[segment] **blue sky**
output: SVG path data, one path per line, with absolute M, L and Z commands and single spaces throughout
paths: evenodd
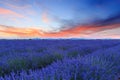
M 98 24 L 99 26 L 103 26 L 106 28 L 102 28 L 102 30 L 107 30 L 112 28 L 106 27 L 108 25 L 108 26 L 115 25 L 115 27 L 111 29 L 116 29 L 116 25 L 117 23 L 117 28 L 119 28 L 120 18 L 120 0 L 1 0 L 0 3 L 0 25 L 8 26 L 17 28 L 21 29 L 26 28 L 34 28 L 39 30 L 39 29 L 44 33 L 57 33 L 56 35 L 60 32 L 66 30 L 72 29 L 77 27 L 86 26 L 90 26 L 92 25 L 94 29 L 98 28 Z M 102 34 L 103 33 L 99 33 L 98 35 Z M 90 32 L 91 30 L 92 29 L 88 30 Z M 19 37 L 18 34 L 17 37 Z M 3 34 L 4 30 L 2 33 Z M 82 36 L 77 36 L 80 37 Z M 90 36 L 93 37 L 95 36 Z M 101 31 L 100 29 L 99 31 Z M 107 33 L 109 33 L 108 31 Z M 40 35 L 39 37 L 41 37 Z M 119 32 L 118 33 L 119 35 Z

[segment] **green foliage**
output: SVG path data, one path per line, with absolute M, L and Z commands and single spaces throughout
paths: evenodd
M 25 59 L 19 58 L 15 58 L 17 59 L 11 59 L 8 63 L 11 69 L 13 69 L 15 71 L 23 69 L 27 70 L 29 66 L 29 62 Z
M 41 68 L 51 64 L 52 62 L 62 59 L 63 56 L 60 54 L 56 53 L 54 54 L 47 54 L 41 57 L 34 57 L 32 58 L 32 62 L 30 63 L 34 63 L 32 64 L 38 68 Z

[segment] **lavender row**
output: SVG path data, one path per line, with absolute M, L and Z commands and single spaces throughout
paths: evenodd
M 9 75 L 4 76 L 6 77 L 1 77 L 0 80 L 118 80 L 118 79 L 120 75 L 120 44 L 118 45 L 104 49 L 97 50 L 93 52 L 90 54 L 83 56 L 78 56 L 75 58 L 66 58 L 60 61 L 55 62 L 45 68 L 34 70 L 30 70 L 27 72 L 24 70 L 20 72 L 16 73 L 13 72 Z

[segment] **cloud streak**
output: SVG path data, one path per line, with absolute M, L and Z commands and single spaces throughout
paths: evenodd
M 44 31 L 40 29 L 30 28 L 22 28 L 10 27 L 1 25 L 0 28 L 0 34 L 6 34 L 8 37 L 8 35 L 12 37 L 17 36 L 15 37 L 24 38 L 36 38 L 34 37 L 41 38 L 73 38 L 71 37 L 76 38 L 90 38 L 94 37 L 91 35 L 97 34 L 99 32 L 106 31 L 115 29 L 120 28 L 120 24 L 111 24 L 113 25 L 102 26 L 98 26 L 100 27 L 93 25 L 86 25 L 74 27 L 66 30 L 64 30 L 57 32 L 44 32 Z M 118 37 L 117 38 L 119 37 L 120 39 L 120 36 L 112 34 L 110 34 L 115 36 L 111 36 L 109 35 L 110 38 Z M 106 35 L 103 33 L 99 34 L 102 35 Z M 98 37 L 101 38 L 103 37 Z
M 9 16 L 14 16 L 20 18 L 24 18 L 26 17 L 22 15 L 10 10 L 4 8 L 0 8 L 0 15 Z
M 14 37 L 15 36 L 21 38 L 30 37 L 36 37 L 43 34 L 44 33 L 40 30 L 32 28 L 19 28 L 7 26 L 1 25 L 0 28 L 0 34 L 6 34 L 12 37 Z M 14 35 L 14 36 L 13 36 L 13 35 Z

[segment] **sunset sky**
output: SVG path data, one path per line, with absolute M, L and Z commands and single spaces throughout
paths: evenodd
M 0 39 L 15 39 L 34 38 L 74 38 L 93 39 L 120 39 L 120 0 L 0 0 Z

